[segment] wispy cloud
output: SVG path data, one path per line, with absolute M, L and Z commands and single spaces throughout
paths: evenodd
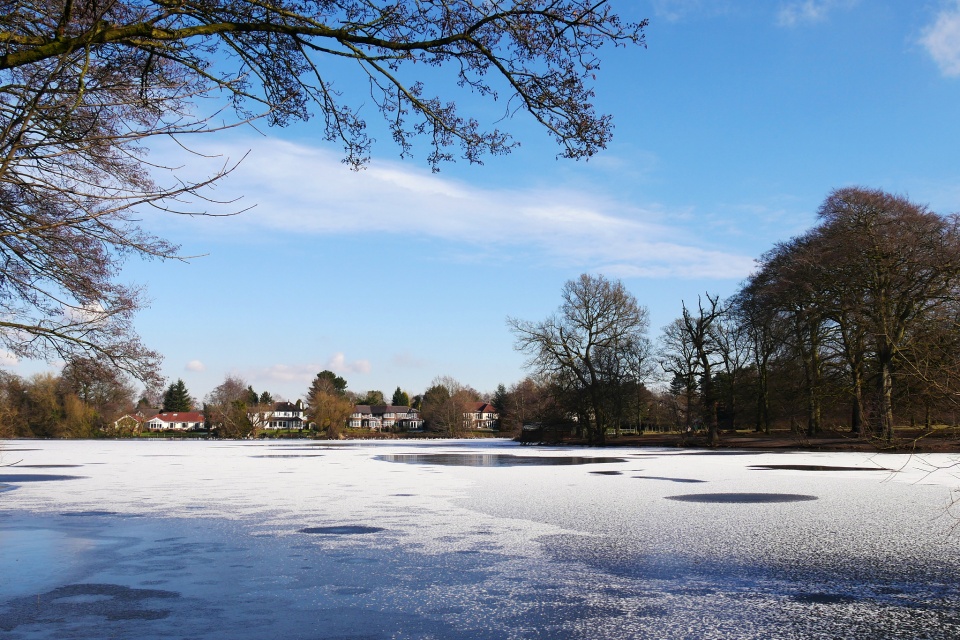
M 11 367 L 15 366 L 19 363 L 19 359 L 16 355 L 9 351 L 0 349 L 0 366 L 4 366 Z
M 351 373 L 355 373 L 365 374 L 371 371 L 370 361 L 361 359 L 348 362 L 343 353 L 336 353 L 327 361 L 326 368 L 335 373 L 342 374 Z
M 694 18 L 710 17 L 728 12 L 730 8 L 730 0 L 652 0 L 652 6 L 654 15 L 667 21 L 676 22 Z
M 741 277 L 750 271 L 752 259 L 698 244 L 691 229 L 672 225 L 673 215 L 657 206 L 640 206 L 613 200 L 602 195 L 558 187 L 551 189 L 511 189 L 479 188 L 400 163 L 378 161 L 360 173 L 345 169 L 334 153 L 272 138 L 223 146 L 219 153 L 238 158 L 251 146 L 254 151 L 229 179 L 228 188 L 242 188 L 248 205 L 255 202 L 258 207 L 232 221 L 230 226 L 245 225 L 261 233 L 265 228 L 299 234 L 403 234 L 409 237 L 430 237 L 506 255 L 522 254 L 533 261 L 598 270 L 610 264 L 629 264 L 637 275 L 719 278 Z
M 253 373 L 251 376 L 255 381 L 270 382 L 279 382 L 283 383 L 298 382 L 309 383 L 323 367 L 316 364 L 304 364 L 296 365 L 276 364 Z
M 920 42 L 937 64 L 944 75 L 953 77 L 960 76 L 960 0 L 956 0 L 938 14 L 934 22 L 923 30 Z
M 404 351 L 395 354 L 391 357 L 390 362 L 393 366 L 405 369 L 418 368 L 422 368 L 428 365 L 427 360 L 419 357 L 408 351 Z
M 829 14 L 838 9 L 847 9 L 856 4 L 858 0 L 794 0 L 781 5 L 777 17 L 777 25 L 785 27 L 793 27 L 818 23 L 827 20 Z
M 188 362 L 185 367 L 185 370 L 192 372 L 202 372 L 206 370 L 206 367 L 202 361 L 194 359 Z
M 369 373 L 372 368 L 370 362 L 364 359 L 348 361 L 344 353 L 338 352 L 331 355 L 324 364 L 314 362 L 290 365 L 286 364 L 277 364 L 249 373 L 252 379 L 259 382 L 275 382 L 284 383 L 297 382 L 309 384 L 321 370 L 329 370 L 339 374 L 362 374 Z

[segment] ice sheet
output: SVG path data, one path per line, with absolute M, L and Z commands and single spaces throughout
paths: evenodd
M 328 638 L 918 637 L 955 637 L 960 634 L 956 521 L 948 508 L 959 484 L 955 456 L 526 447 L 503 441 L 425 441 L 407 442 L 11 441 L 0 444 L 3 482 L 16 488 L 0 494 L 0 633 L 16 638 L 109 637 Z M 506 460 L 503 456 L 621 458 L 622 463 L 458 466 L 451 461 Z M 17 482 L 17 474 L 71 476 L 61 480 Z M 802 501 L 778 501 L 786 494 L 808 498 Z M 445 464 L 422 464 L 440 453 Z M 697 502 L 667 499 L 695 495 Z M 420 465 L 399 461 L 412 454 Z

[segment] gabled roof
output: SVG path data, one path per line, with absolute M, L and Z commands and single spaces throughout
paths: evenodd
M 474 412 L 483 413 L 498 413 L 497 409 L 491 404 L 482 402 L 476 402 L 469 405 L 470 410 Z
M 115 420 L 114 423 L 115 424 L 127 418 L 129 418 L 137 422 L 138 424 L 143 422 L 147 419 L 141 415 L 137 413 L 132 414 L 128 413 Z
M 412 410 L 409 406 L 393 405 L 355 405 L 353 413 L 381 415 L 385 413 L 407 413 L 417 410 Z
M 277 412 L 283 411 L 284 412 L 297 412 L 303 410 L 302 406 L 295 403 L 287 402 L 277 402 L 272 406 L 272 411 Z
M 204 422 L 205 418 L 203 413 L 199 412 L 162 412 L 150 418 L 151 421 L 156 419 L 165 422 Z

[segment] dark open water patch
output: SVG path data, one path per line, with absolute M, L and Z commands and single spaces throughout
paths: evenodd
M 852 471 L 856 472 L 863 471 L 875 471 L 894 472 L 894 470 L 880 467 L 863 467 L 841 466 L 815 465 L 793 464 L 775 464 L 773 465 L 750 465 L 749 468 L 757 470 L 785 470 L 808 471 Z
M 589 472 L 590 474 L 601 475 L 607 475 L 611 476 L 622 475 L 622 471 L 610 470 L 603 471 L 593 471 Z
M 369 534 L 384 531 L 385 528 L 360 525 L 338 525 L 334 526 L 310 527 L 299 530 L 299 533 L 325 535 L 358 535 Z
M 82 479 L 86 476 L 59 475 L 37 474 L 0 474 L 0 483 L 36 482 L 49 481 L 57 481 L 77 479 Z
M 376 456 L 375 459 L 390 462 L 413 464 L 452 466 L 489 467 L 537 466 L 574 465 L 617 463 L 626 462 L 624 458 L 604 457 L 558 456 L 521 456 L 506 454 L 467 454 L 444 453 L 440 454 L 393 454 Z
M 757 451 L 722 450 L 709 450 L 707 451 L 684 451 L 673 453 L 672 455 L 715 456 L 748 456 L 757 455 Z M 763 453 L 773 453 L 770 451 L 763 451 Z
M 806 593 L 792 595 L 791 599 L 797 602 L 808 604 L 852 604 L 858 602 L 859 598 L 849 595 L 825 593 Z
M 96 510 L 86 510 L 88 511 L 65 512 L 60 513 L 59 516 L 72 517 L 101 517 L 122 515 L 120 513 L 112 511 Z
M 155 589 L 137 589 L 114 584 L 73 584 L 60 587 L 46 593 L 18 598 L 7 603 L 6 610 L 0 614 L 0 630 L 11 631 L 21 625 L 33 624 L 61 625 L 66 621 L 86 616 L 100 616 L 109 621 L 148 620 L 158 620 L 168 617 L 171 611 L 148 606 L 151 600 L 180 598 L 177 592 Z
M 323 457 L 323 454 L 266 454 L 262 455 L 254 455 L 248 457 L 255 458 L 304 458 L 319 457 Z
M 27 465 L 22 465 L 18 464 L 13 468 L 34 468 L 38 469 L 53 468 L 76 468 L 84 465 L 68 464 L 49 464 Z
M 683 478 L 678 478 L 655 476 L 632 476 L 633 478 L 638 479 L 644 479 L 657 480 L 668 481 L 678 483 L 703 483 L 708 482 L 704 480 Z
M 700 494 L 688 494 L 673 496 L 666 496 L 665 499 L 684 502 L 707 503 L 740 504 L 755 504 L 796 502 L 818 500 L 816 496 L 800 494 L 772 493 L 704 493 Z

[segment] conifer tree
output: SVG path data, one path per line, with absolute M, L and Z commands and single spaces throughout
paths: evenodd
M 182 379 L 178 379 L 176 383 L 172 383 L 168 388 L 164 395 L 163 402 L 163 412 L 184 412 L 191 411 L 193 407 L 193 399 L 190 395 Z
M 409 396 L 406 392 L 402 391 L 399 385 L 393 394 L 392 401 L 392 406 L 409 406 L 410 402 Z

